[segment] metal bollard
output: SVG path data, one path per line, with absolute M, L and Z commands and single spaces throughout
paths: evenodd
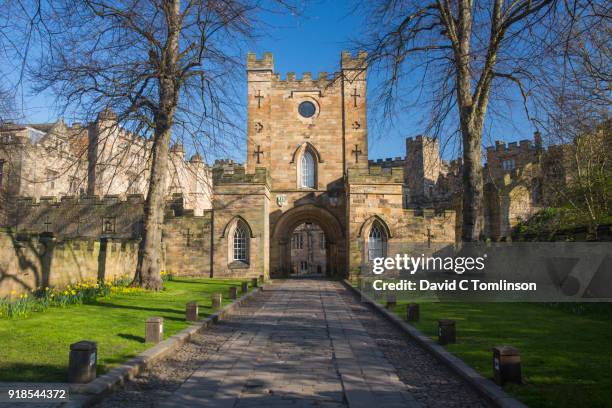
M 69 363 L 68 372 L 68 383 L 87 383 L 92 381 L 96 378 L 97 358 L 97 346 L 96 342 L 83 340 L 70 345 Z
M 438 321 L 438 326 L 439 324 L 438 331 L 439 336 L 438 343 L 441 345 L 445 345 L 447 344 L 456 343 L 456 334 L 455 321 L 453 320 L 444 319 Z
M 145 325 L 145 342 L 158 343 L 163 341 L 163 317 L 152 317 L 147 319 Z
M 407 313 L 407 321 L 412 322 L 418 322 L 420 319 L 420 313 L 419 304 L 414 303 L 410 303 L 408 306 Z
M 493 373 L 495 382 L 499 385 L 503 385 L 506 383 L 522 384 L 521 360 L 519 350 L 510 346 L 497 346 L 492 349 L 493 353 Z
M 234 300 L 237 299 L 237 287 L 235 286 L 231 286 L 229 289 L 229 295 L 230 299 Z
M 388 294 L 385 308 L 388 310 L 393 311 L 395 308 L 397 304 L 396 296 L 394 295 L 389 295 Z
M 212 295 L 212 307 L 213 309 L 217 309 L 221 308 L 222 304 L 222 294 L 220 293 L 215 293 L 213 294 Z
M 193 301 L 192 302 L 188 302 L 186 305 L 186 320 L 189 321 L 197 321 L 198 319 L 198 312 L 199 310 L 197 302 Z

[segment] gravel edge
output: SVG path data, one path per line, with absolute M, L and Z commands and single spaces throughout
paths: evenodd
M 441 346 L 437 344 L 430 338 L 389 311 L 352 285 L 347 279 L 341 280 L 345 286 L 364 302 L 370 304 L 377 312 L 390 321 L 401 330 L 407 334 L 426 350 L 436 357 L 439 361 L 448 367 L 496 406 L 502 408 L 527 408 L 527 406 L 508 394 L 500 387 L 491 381 L 482 376 L 460 359 L 449 352 Z
M 104 396 L 116 387 L 121 385 L 139 375 L 150 364 L 166 356 L 189 340 L 195 334 L 203 331 L 249 299 L 265 289 L 267 285 L 259 286 L 216 312 L 184 329 L 153 347 L 146 350 L 119 366 L 111 370 L 87 384 L 70 384 L 70 401 L 61 406 L 68 408 L 80 408 L 89 407 L 101 401 Z

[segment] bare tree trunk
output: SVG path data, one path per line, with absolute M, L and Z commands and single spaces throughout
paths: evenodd
M 143 237 L 139 247 L 138 262 L 134 280 L 134 284 L 148 289 L 159 290 L 163 285 L 161 278 L 162 233 L 164 220 L 166 189 L 169 160 L 169 146 L 172 128 L 178 102 L 179 79 L 177 75 L 180 26 L 180 0 L 167 0 L 164 5 L 168 22 L 168 38 L 161 61 L 159 84 L 159 107 L 155 117 L 155 127 L 150 179 L 147 198 L 145 202 L 144 214 Z
M 166 177 L 168 169 L 169 153 L 169 145 L 171 130 L 166 115 L 160 114 L 164 119 L 158 118 L 152 154 L 152 160 L 151 173 L 147 196 L 144 208 L 143 233 L 139 248 L 137 268 L 133 284 L 149 289 L 158 290 L 163 286 L 161 278 L 162 248 L 161 242 L 164 219 L 166 188 Z
M 473 129 L 473 126 L 468 125 L 466 129 L 462 129 L 463 153 L 463 160 L 464 158 L 462 177 L 463 192 L 462 209 L 462 241 L 466 242 L 477 241 L 480 237 L 482 226 L 482 217 L 481 210 L 483 195 L 483 187 L 481 157 L 481 141 L 482 137 L 481 130 Z

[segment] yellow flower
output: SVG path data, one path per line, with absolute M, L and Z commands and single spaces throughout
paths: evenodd
M 72 295 L 75 295 L 76 293 L 75 289 L 74 291 L 73 289 L 71 292 Z
M 10 293 L 12 294 L 10 295 L 15 295 L 16 293 L 15 289 L 14 291 L 13 289 Z
M 28 298 L 28 294 L 26 294 L 25 293 L 24 298 Z
M 22 293 L 20 296 L 20 299 L 23 299 L 24 295 Z
M 50 289 L 51 288 L 47 287 L 46 286 L 45 291 L 49 291 Z
M 66 290 L 62 293 L 65 295 L 68 295 L 69 292 Z

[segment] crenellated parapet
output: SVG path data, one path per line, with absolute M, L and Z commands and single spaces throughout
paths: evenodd
M 518 142 L 511 142 L 507 143 L 499 140 L 495 141 L 495 145 L 487 147 L 486 150 L 489 152 L 519 152 L 527 152 L 535 150 L 535 146 L 532 141 L 527 139 L 523 139 Z
M 349 51 L 343 51 L 341 54 L 341 67 L 343 70 L 348 69 L 352 70 L 356 69 L 358 70 L 362 70 L 367 68 L 367 58 L 368 54 L 364 51 L 359 51 L 355 56 Z
M 237 164 L 235 165 L 227 165 L 222 167 L 218 167 L 213 170 L 213 179 L 214 185 L 233 184 L 264 184 L 269 186 L 271 185 L 271 181 L 267 168 L 257 167 L 253 173 L 247 172 L 245 166 Z
M 265 52 L 262 58 L 258 59 L 256 53 L 247 53 L 247 70 L 265 70 L 274 71 L 274 63 L 273 54 L 270 52 Z
M 370 166 L 366 169 L 354 168 L 349 168 L 347 174 L 347 183 L 350 184 L 381 184 L 379 183 L 403 184 L 404 175 L 404 171 L 403 167 L 394 167 Z

